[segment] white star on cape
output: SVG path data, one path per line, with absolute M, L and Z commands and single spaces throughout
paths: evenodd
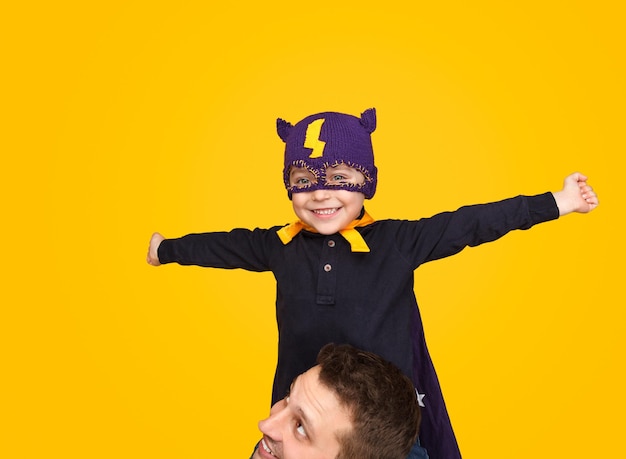
M 423 400 L 426 395 L 427 394 L 421 394 L 416 390 L 417 397 L 418 403 L 418 405 L 421 407 L 425 407 L 425 405 L 423 402 Z

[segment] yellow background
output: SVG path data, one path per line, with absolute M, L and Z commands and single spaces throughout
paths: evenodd
M 114 0 L 105 2 L 21 2 L 2 6 L 0 16 L 2 79 L 1 100 L 2 300 L 0 320 L 0 456 L 4 458 L 247 458 L 259 435 L 256 422 L 267 415 L 275 359 L 274 288 L 273 275 L 175 266 L 151 267 L 144 263 L 148 240 L 154 230 L 171 237 L 196 232 L 287 223 L 294 217 L 281 182 L 282 144 L 274 129 L 277 116 L 293 121 L 326 109 L 358 114 L 372 105 L 378 111 L 378 126 L 373 138 L 380 173 L 378 194 L 367 206 L 374 218 L 419 218 L 467 204 L 560 189 L 564 176 L 576 170 L 585 172 L 603 204 L 590 215 L 573 215 L 427 265 L 416 271 L 416 288 L 430 346 L 464 458 L 618 457 L 623 454 L 624 372 L 624 145 L 625 67 L 622 1 L 338 2 L 159 2 Z

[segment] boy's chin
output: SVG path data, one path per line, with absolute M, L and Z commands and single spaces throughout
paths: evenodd
M 312 227 L 320 234 L 326 236 L 332 235 L 338 233 L 344 227 L 339 227 L 342 225 L 336 225 L 332 224 L 334 225 L 316 225 Z

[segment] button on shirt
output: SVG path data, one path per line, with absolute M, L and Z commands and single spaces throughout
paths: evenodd
M 333 270 L 333 266 L 336 262 L 336 244 L 335 240 L 327 236 L 325 239 L 325 244 L 322 245 L 322 253 L 320 259 L 322 271 L 318 277 L 316 296 L 316 303 L 319 305 L 334 305 L 336 298 L 336 290 L 337 278 L 336 274 Z

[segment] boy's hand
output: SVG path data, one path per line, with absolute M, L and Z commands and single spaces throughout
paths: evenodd
M 564 181 L 564 185 L 561 191 L 553 193 L 561 216 L 572 212 L 587 213 L 596 208 L 599 204 L 598 198 L 592 187 L 587 184 L 587 176 L 577 172 L 566 177 Z
M 165 238 L 160 233 L 156 232 L 152 236 L 150 240 L 149 248 L 147 256 L 147 263 L 153 266 L 160 266 L 161 264 L 158 258 L 158 248 L 161 243 Z

